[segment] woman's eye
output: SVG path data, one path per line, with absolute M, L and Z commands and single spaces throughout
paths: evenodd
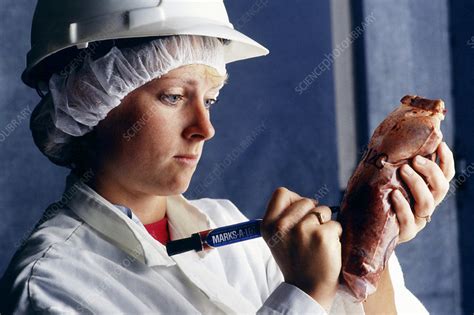
M 208 110 L 212 104 L 213 105 L 217 103 L 219 101 L 216 99 L 208 99 L 207 101 L 206 99 L 205 105 Z
M 184 96 L 177 94 L 164 94 L 160 96 L 160 101 L 173 105 L 175 105 L 184 98 L 182 97 Z

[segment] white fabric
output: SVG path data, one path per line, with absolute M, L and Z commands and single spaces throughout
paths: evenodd
M 0 312 L 21 314 L 39 312 L 58 314 L 92 313 L 105 314 L 277 314 L 326 314 L 323 308 L 312 298 L 296 287 L 283 282 L 283 277 L 265 242 L 261 238 L 231 245 L 207 252 L 189 252 L 169 257 L 164 246 L 149 235 L 143 225 L 136 223 L 117 208 L 71 174 L 68 178 L 68 184 L 63 199 L 65 204 L 52 204 L 44 214 L 51 217 L 52 209 L 60 209 L 50 219 L 37 227 L 23 248 L 15 255 L 2 281 L 2 303 L 9 303 L 12 309 L 1 307 Z M 195 232 L 248 220 L 229 200 L 207 198 L 189 201 L 181 195 L 167 197 L 167 213 L 171 240 L 186 237 Z M 397 309 L 420 314 L 426 313 L 422 305 L 403 285 L 403 278 L 396 258 L 393 254 L 389 266 L 394 286 Z M 344 293 L 338 292 L 330 314 L 364 314 L 362 305 L 351 301 Z
M 225 48 L 225 57 L 226 63 L 266 55 L 270 52 L 257 42 L 236 30 L 230 22 L 223 0 L 207 0 L 203 1 L 189 0 L 82 0 L 79 5 L 70 5 L 69 1 L 57 0 L 38 0 L 32 27 L 31 48 L 27 56 L 27 67 L 23 73 L 22 78 L 26 84 L 34 88 L 44 73 L 38 73 L 44 69 L 40 65 L 44 59 L 74 45 L 84 47 L 88 42 L 91 47 L 97 41 L 125 38 L 140 38 L 152 36 L 183 35 L 194 35 L 207 36 L 226 39 L 231 41 Z M 254 3 L 252 10 L 259 11 L 270 3 L 266 0 L 259 0 Z
M 105 118 L 108 112 L 117 106 L 128 93 L 150 81 L 184 65 L 201 64 L 209 66 L 217 70 L 220 75 L 225 76 L 226 72 L 224 56 L 224 45 L 218 38 L 201 36 L 177 35 L 169 37 L 160 38 L 135 47 L 119 49 L 115 46 L 104 56 L 94 61 L 88 54 L 80 68 L 69 67 L 73 70 L 69 74 L 57 73 L 52 76 L 49 82 L 49 87 L 54 104 L 53 121 L 56 127 L 63 132 L 72 136 L 81 136 L 92 130 L 101 120 Z M 57 139 L 57 143 L 65 143 L 65 139 Z

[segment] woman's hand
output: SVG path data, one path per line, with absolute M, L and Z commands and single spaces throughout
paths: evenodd
M 435 162 L 422 157 L 417 157 L 414 161 L 413 168 L 408 165 L 402 166 L 400 172 L 402 179 L 409 188 L 411 193 L 415 200 L 414 210 L 412 210 L 409 203 L 397 189 L 391 194 L 392 204 L 396 213 L 400 226 L 399 243 L 405 242 L 414 238 L 418 232 L 422 230 L 427 224 L 427 219 L 431 217 L 436 207 L 445 197 L 449 189 L 449 182 L 454 176 L 455 172 L 453 154 L 444 141 L 438 146 L 437 153 L 440 159 L 440 163 L 439 167 Z M 394 291 L 388 267 L 383 273 L 377 287 L 377 291 L 368 297 L 364 304 L 364 310 L 367 315 L 372 314 L 396 314 L 396 308 L 394 300 Z
M 331 307 L 338 285 L 338 279 L 341 269 L 341 244 L 339 239 L 342 232 L 341 224 L 331 220 L 331 210 L 325 206 L 318 206 L 318 202 L 312 199 L 305 198 L 285 188 L 281 187 L 274 192 L 261 225 L 262 235 L 269 247 L 284 276 L 285 282 L 296 286 L 312 297 L 328 311 Z M 319 212 L 322 217 L 322 225 L 314 212 Z
M 399 243 L 403 243 L 412 239 L 424 228 L 432 215 L 436 207 L 445 197 L 449 189 L 449 181 L 454 177 L 455 171 L 453 155 L 446 143 L 442 141 L 437 150 L 437 154 L 440 160 L 440 165 L 419 155 L 414 159 L 413 168 L 407 164 L 401 167 L 400 172 L 402 179 L 409 188 L 412 195 L 415 201 L 414 209 L 411 209 L 409 202 L 403 196 L 399 190 L 394 190 L 391 195 L 392 202 L 400 225 Z

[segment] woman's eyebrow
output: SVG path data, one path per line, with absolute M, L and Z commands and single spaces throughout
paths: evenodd
M 199 84 L 199 81 L 194 79 L 188 78 L 190 79 L 185 79 L 177 77 L 164 77 L 161 79 L 168 80 L 176 80 L 186 85 L 191 85 L 195 86 Z M 212 87 L 212 89 L 214 89 L 222 87 L 226 84 L 228 83 L 228 74 L 226 74 L 223 81 L 220 83 Z
M 197 85 L 198 83 L 199 82 L 193 79 L 185 79 L 177 77 L 162 77 L 161 80 L 168 81 L 178 81 L 186 85 Z

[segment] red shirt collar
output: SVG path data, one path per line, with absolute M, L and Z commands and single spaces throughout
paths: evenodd
M 162 219 L 153 223 L 148 224 L 144 225 L 144 226 L 151 236 L 157 240 L 164 245 L 170 240 L 170 236 L 169 233 L 167 216 L 165 215 L 166 216 Z

